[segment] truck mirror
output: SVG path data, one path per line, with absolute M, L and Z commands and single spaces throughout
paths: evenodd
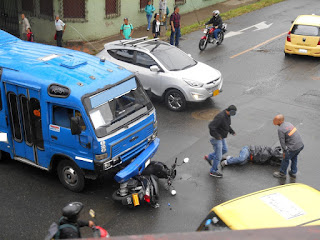
M 74 116 L 76 117 L 71 117 L 71 134 L 74 135 L 79 135 L 82 131 L 82 129 L 80 125 L 80 117 L 78 116 Z

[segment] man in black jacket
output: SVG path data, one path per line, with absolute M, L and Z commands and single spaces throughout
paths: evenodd
M 280 146 L 273 148 L 265 146 L 253 145 L 251 146 L 246 146 L 242 148 L 238 157 L 235 157 L 227 156 L 225 160 L 221 161 L 221 167 L 223 167 L 236 164 L 239 165 L 243 165 L 247 163 L 248 162 L 259 164 L 261 164 L 280 165 L 282 160 L 282 151 Z
M 217 40 L 218 36 L 219 32 L 220 33 L 222 26 L 222 19 L 221 19 L 219 10 L 215 10 L 212 12 L 213 16 L 209 21 L 204 24 L 206 25 L 213 24 L 213 26 L 215 29 L 213 33 L 215 39 Z
M 218 171 L 218 166 L 222 158 L 223 154 L 227 153 L 228 149 L 227 145 L 226 140 L 228 133 L 235 135 L 234 131 L 231 127 L 231 116 L 235 116 L 237 109 L 234 105 L 230 105 L 228 108 L 222 111 L 216 115 L 212 122 L 209 123 L 210 134 L 212 137 L 210 141 L 213 146 L 214 152 L 210 154 L 205 156 L 204 158 L 212 167 L 210 171 L 210 175 L 214 177 L 219 177 L 220 179 L 223 175 Z

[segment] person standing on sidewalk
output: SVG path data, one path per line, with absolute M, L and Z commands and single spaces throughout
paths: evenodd
M 21 26 L 22 24 L 21 35 L 21 39 L 26 41 L 27 39 L 27 32 L 29 28 L 31 28 L 30 24 L 27 18 L 26 18 L 24 13 L 21 14 L 21 18 L 22 20 L 20 22 Z
M 159 7 L 160 21 L 162 24 L 160 25 L 164 25 L 165 22 L 166 24 L 167 13 L 166 15 L 167 9 L 167 0 L 160 0 L 159 3 Z
M 147 29 L 148 32 L 150 30 L 150 26 L 153 13 L 155 11 L 155 7 L 152 5 L 150 0 L 147 3 L 146 7 L 145 8 L 146 15 L 148 24 Z
M 120 33 L 124 40 L 125 39 L 131 39 L 133 32 L 133 28 L 132 24 L 129 24 L 129 22 L 128 18 L 124 18 L 124 25 L 123 23 L 120 29 Z
M 303 150 L 304 146 L 301 137 L 296 128 L 292 124 L 288 122 L 284 122 L 284 117 L 281 113 L 273 119 L 273 124 L 279 126 L 278 133 L 280 144 L 283 150 L 283 159 L 281 163 L 280 171 L 273 173 L 273 176 L 279 178 L 286 178 L 287 170 L 289 164 L 290 159 L 291 161 L 291 169 L 289 172 L 290 178 L 296 178 L 298 157 L 299 153 Z
M 208 155 L 204 156 L 204 158 L 212 167 L 210 171 L 211 176 L 220 178 L 224 176 L 218 171 L 218 166 L 222 158 L 223 154 L 227 153 L 228 149 L 227 145 L 226 140 L 228 133 L 229 133 L 235 136 L 236 134 L 231 127 L 231 116 L 236 116 L 237 107 L 231 104 L 228 108 L 222 111 L 214 117 L 213 121 L 210 122 L 209 125 L 210 134 L 212 137 L 210 141 L 213 147 L 214 152 Z
M 154 38 L 156 38 L 160 37 L 160 17 L 159 13 L 155 13 L 154 17 L 155 19 L 153 20 L 152 27 L 152 31 Z
M 170 42 L 171 45 L 175 45 L 177 48 L 179 45 L 180 31 L 180 19 L 179 8 L 180 7 L 176 6 L 174 7 L 174 11 L 170 18 L 171 31 Z M 174 41 L 175 39 L 175 43 Z
M 63 32 L 64 34 L 66 28 L 66 24 L 59 18 L 59 15 L 56 15 L 55 24 L 56 32 L 56 36 L 57 46 L 62 47 L 62 40 Z

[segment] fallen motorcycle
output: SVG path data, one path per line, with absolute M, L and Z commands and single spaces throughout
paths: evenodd
M 121 202 L 122 204 L 132 208 L 138 206 L 143 202 L 147 203 L 156 208 L 159 207 L 159 192 L 158 179 L 166 179 L 167 190 L 170 190 L 172 195 L 175 195 L 176 193 L 172 186 L 173 181 L 176 176 L 176 167 L 188 162 L 190 160 L 186 157 L 183 162 L 179 165 L 177 165 L 177 157 L 174 163 L 170 168 L 165 164 L 161 162 L 155 161 L 151 162 L 141 175 L 138 175 L 130 179 L 126 182 L 120 184 L 120 188 L 113 193 L 112 198 L 116 201 Z

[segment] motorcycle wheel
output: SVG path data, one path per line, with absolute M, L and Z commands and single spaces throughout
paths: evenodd
M 221 31 L 218 36 L 218 38 L 217 45 L 221 45 L 224 39 L 224 33 Z
M 199 43 L 199 47 L 200 51 L 206 50 L 205 49 L 207 45 L 207 40 L 205 39 L 201 39 Z

